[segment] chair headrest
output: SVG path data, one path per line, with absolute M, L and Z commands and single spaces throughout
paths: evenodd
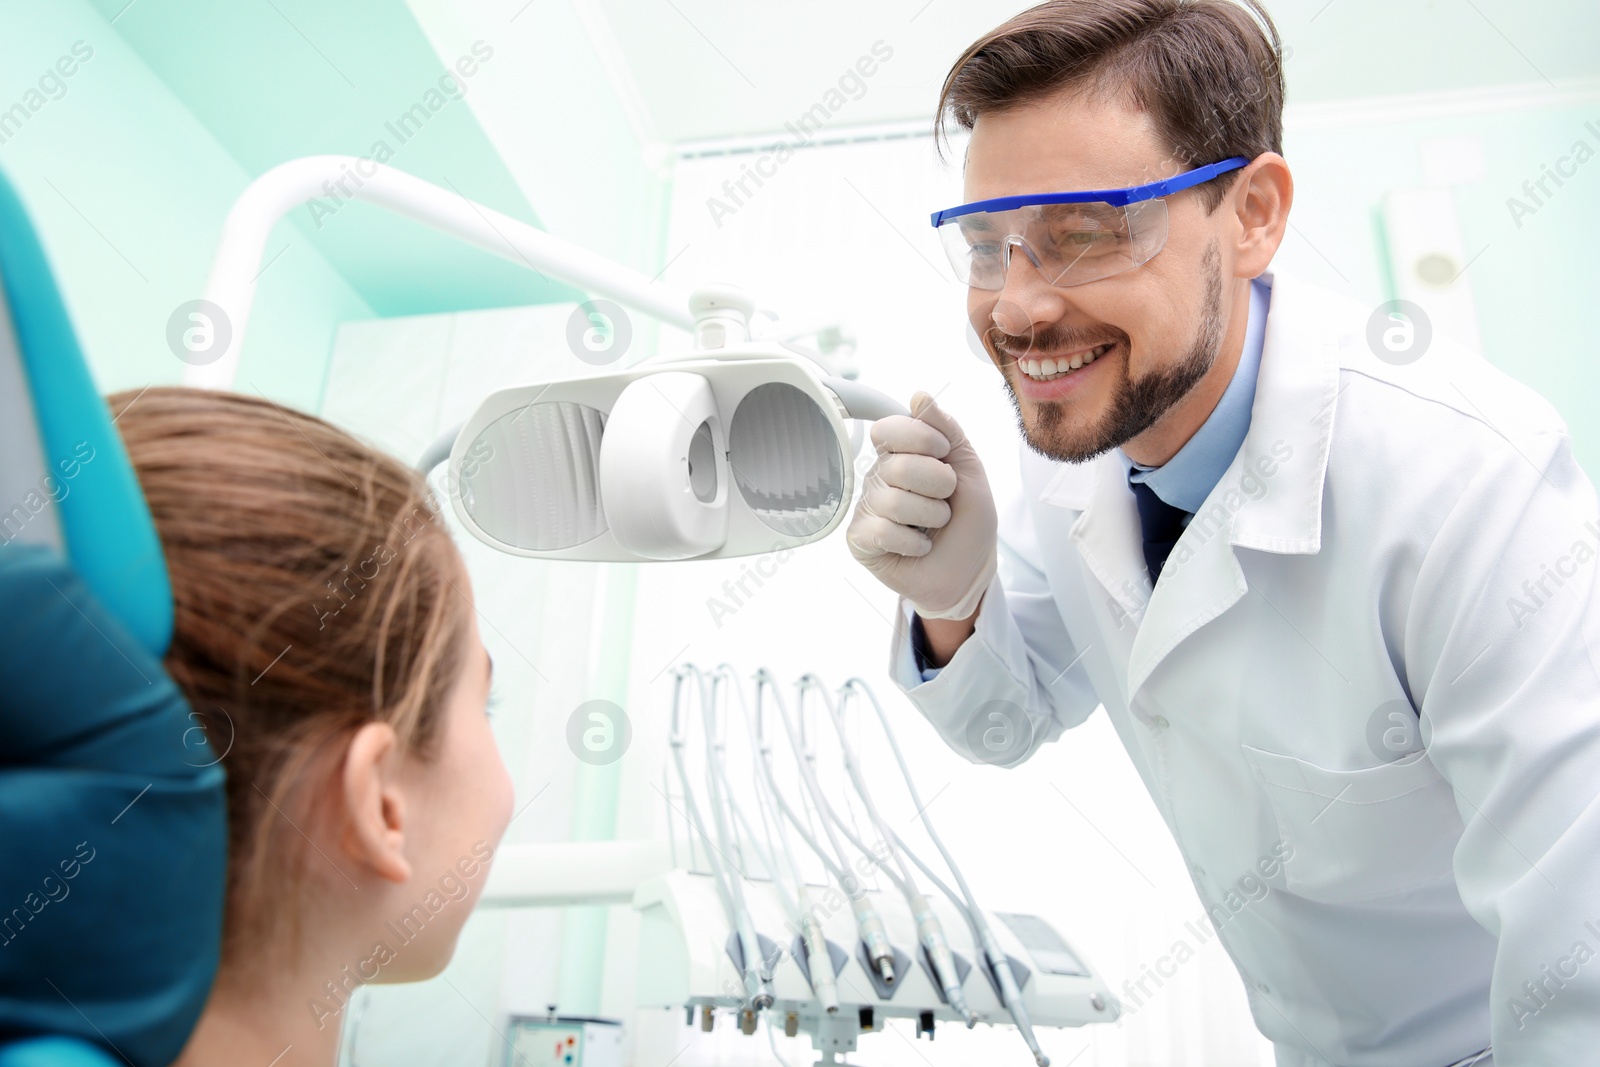
M 12 186 L 0 173 L 0 552 L 13 543 L 45 544 L 63 552 L 94 595 L 147 651 L 160 657 L 170 641 L 173 613 L 170 588 L 159 541 L 135 476 L 102 397 L 97 392 L 35 230 Z
M 220 953 L 226 870 L 227 816 L 221 759 L 228 736 L 206 739 L 203 727 L 166 671 L 96 599 L 57 552 L 43 546 L 13 544 L 0 554 L 0 717 L 0 895 L 0 975 L 0 1045 L 21 1037 L 65 1036 L 110 1046 L 137 1067 L 170 1063 L 183 1048 L 209 993 Z

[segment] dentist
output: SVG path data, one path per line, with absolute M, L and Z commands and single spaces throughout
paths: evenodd
M 1282 75 L 1277 30 L 1255 0 L 1055 0 L 1022 13 L 970 46 L 946 77 L 937 112 L 970 131 L 963 204 L 933 217 L 957 275 L 969 285 L 968 310 L 1017 412 L 1023 492 L 998 514 L 979 457 L 957 423 L 926 394 L 872 428 L 879 455 L 848 530 L 854 557 L 902 598 L 890 672 L 951 747 L 975 762 L 1014 767 L 1103 706 L 1181 849 L 1202 902 L 1217 907 L 1244 875 L 1260 876 L 1271 891 L 1218 928 L 1281 1067 L 1546 1067 L 1600 1059 L 1600 509 L 1561 419 L 1546 401 L 1485 361 L 1428 334 L 1426 321 L 1378 312 L 1266 270 L 1285 233 L 1294 184 L 1281 152 Z

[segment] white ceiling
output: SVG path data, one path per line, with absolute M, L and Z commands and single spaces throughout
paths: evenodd
M 870 79 L 860 99 L 850 99 L 830 118 L 830 127 L 930 121 L 937 93 L 950 64 L 971 41 L 1029 4 L 1003 0 L 575 0 L 611 81 L 634 115 L 641 141 L 674 144 L 775 133 L 817 103 L 879 40 L 894 53 Z M 1536 13 L 1522 0 L 1266 0 L 1286 45 L 1290 105 L 1504 84 L 1555 83 L 1599 75 L 1600 7 L 1591 0 L 1545 0 Z

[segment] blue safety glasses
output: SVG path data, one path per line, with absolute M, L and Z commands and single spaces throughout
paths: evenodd
M 973 288 L 999 290 L 1004 287 L 1013 249 L 1020 249 L 1048 283 L 1064 287 L 1082 284 L 1125 271 L 1148 261 L 1162 249 L 1167 237 L 1167 207 L 1163 198 L 1249 164 L 1245 157 L 1233 157 L 1162 180 L 1128 188 L 1020 195 L 979 201 L 936 212 L 930 217 L 959 280 Z

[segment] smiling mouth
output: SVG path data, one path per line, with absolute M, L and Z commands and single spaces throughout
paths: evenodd
M 1015 363 L 1019 370 L 1031 380 L 1045 382 L 1056 380 L 1075 372 L 1111 350 L 1116 342 L 1107 342 L 1093 348 L 1057 357 L 1040 357 L 1030 356 L 1017 359 Z

